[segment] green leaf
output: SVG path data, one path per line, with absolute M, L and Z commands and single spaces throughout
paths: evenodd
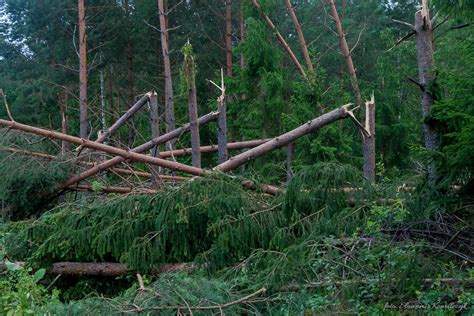
M 36 271 L 33 277 L 34 282 L 36 283 L 41 280 L 44 276 L 46 272 L 46 270 L 44 269 L 38 269 L 40 270 Z
M 14 271 L 21 270 L 22 268 L 22 267 L 18 265 L 7 260 L 6 259 L 5 264 L 6 266 L 8 271 Z

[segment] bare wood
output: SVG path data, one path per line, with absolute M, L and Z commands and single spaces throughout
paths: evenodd
M 314 68 L 310 58 L 306 42 L 299 22 L 295 13 L 295 11 L 289 0 L 285 0 L 285 3 L 296 30 L 300 44 L 302 49 L 306 64 L 307 67 L 310 72 L 314 72 Z
M 363 137 L 363 157 L 364 161 L 363 168 L 363 174 L 365 178 L 371 182 L 375 182 L 375 117 L 375 104 L 374 95 L 372 94 L 371 100 L 365 102 L 366 107 L 365 114 L 366 112 L 365 125 L 365 129 L 370 135 Z
M 342 53 L 346 59 L 348 70 L 351 80 L 351 84 L 355 93 L 357 101 L 357 106 L 362 106 L 362 98 L 360 90 L 358 83 L 356 72 L 353 62 L 351 54 L 342 26 L 334 1 L 335 0 L 327 0 L 331 8 L 333 18 L 335 22 L 339 37 L 339 41 Z
M 230 77 L 232 77 L 232 69 L 233 65 L 232 54 L 232 16 L 231 14 L 232 4 L 231 0 L 226 0 L 226 54 L 226 74 Z
M 231 158 L 227 161 L 216 166 L 214 170 L 225 172 L 232 170 L 247 162 L 248 161 L 259 157 L 270 151 L 284 146 L 307 134 L 319 129 L 326 125 L 338 120 L 348 117 L 348 109 L 349 105 L 345 105 L 321 116 L 310 121 L 291 131 L 277 137 L 259 146 Z
M 167 17 L 167 9 L 165 9 L 165 0 L 158 0 L 159 20 L 161 32 L 160 31 L 163 60 L 165 81 L 165 116 L 166 132 L 168 133 L 175 130 L 174 100 L 173 89 L 173 85 L 171 73 L 171 66 L 169 54 L 169 39 Z M 175 140 L 171 138 L 167 145 L 167 149 L 171 150 L 175 149 Z
M 422 10 L 415 13 L 415 25 L 417 54 L 419 77 L 419 82 L 422 98 L 421 102 L 422 114 L 424 118 L 428 118 L 431 114 L 432 106 L 434 102 L 433 96 L 429 90 L 429 85 L 434 79 L 433 71 L 435 66 L 433 53 L 433 34 L 428 4 L 428 1 L 424 0 Z M 435 125 L 432 120 L 428 120 L 424 119 L 423 127 L 425 146 L 428 151 L 436 151 L 439 146 L 439 140 Z M 435 182 L 436 176 L 436 169 L 432 159 L 428 163 L 428 176 L 431 183 Z
M 257 9 L 260 14 L 260 15 L 267 25 L 275 34 L 280 42 L 299 71 L 304 78 L 307 78 L 304 70 L 297 58 L 293 52 L 290 47 L 271 20 L 262 10 L 260 4 L 256 1 L 258 0 L 251 0 L 253 6 Z
M 87 46 L 86 23 L 85 0 L 78 0 L 78 8 L 79 30 L 79 55 L 80 65 L 79 69 L 80 91 L 80 137 L 84 139 L 88 138 L 88 120 L 87 89 Z
M 7 114 L 11 121 L 14 121 L 12 114 L 11 114 L 9 106 L 7 100 L 6 95 L 2 89 L 0 89 L 0 96 L 2 96 L 3 100 L 7 113 Z

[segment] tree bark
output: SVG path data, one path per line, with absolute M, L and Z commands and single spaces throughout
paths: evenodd
M 167 9 L 165 9 L 165 5 L 164 0 L 158 0 L 159 19 L 161 32 L 161 42 L 163 59 L 165 82 L 165 116 L 166 132 L 168 133 L 175 130 L 174 100 L 172 79 L 171 72 L 171 65 L 169 55 L 169 40 L 167 24 Z M 167 149 L 171 150 L 175 149 L 175 141 L 173 138 L 167 145 Z
M 290 0 L 285 0 L 285 3 L 296 30 L 298 37 L 303 53 L 308 70 L 313 73 L 314 72 L 314 68 L 310 58 L 304 35 L 294 10 L 290 2 Z
M 233 60 L 232 59 L 232 4 L 231 0 L 226 0 L 226 68 L 227 66 L 226 71 L 227 76 L 231 77 L 232 75 Z
M 358 83 L 356 72 L 353 62 L 351 54 L 342 26 L 334 1 L 335 0 L 328 0 L 336 26 L 338 33 L 339 37 L 339 41 L 342 52 L 346 60 L 347 65 L 349 74 L 351 79 L 351 84 L 353 88 L 354 92 L 356 96 L 358 106 L 362 107 L 362 98 L 360 90 Z
M 158 104 L 158 100 L 157 95 L 154 91 L 150 96 L 149 100 L 150 120 L 151 138 L 154 139 L 159 137 L 159 121 Z M 163 187 L 162 181 L 160 177 L 161 172 L 160 168 L 155 166 L 151 166 L 150 169 L 153 176 L 153 180 L 157 188 Z M 151 156 L 155 157 L 159 156 L 159 146 L 157 145 L 151 149 Z
M 306 74 L 303 68 L 293 52 L 288 44 L 270 19 L 262 10 L 257 0 L 251 0 L 253 5 L 258 11 L 260 15 L 270 29 L 274 32 L 278 39 L 285 49 L 293 62 L 303 77 L 307 79 Z
M 104 75 L 104 71 L 102 68 L 100 71 L 100 95 L 101 103 L 100 110 L 101 130 L 101 134 L 105 132 L 107 128 L 106 125 L 105 103 L 105 90 Z M 68 133 L 63 131 L 63 133 L 67 134 Z
M 191 138 L 192 152 L 192 165 L 199 168 L 201 167 L 200 140 L 198 118 L 197 101 L 195 79 L 195 74 L 196 68 L 191 44 L 185 44 L 184 53 L 184 74 L 188 90 L 188 101 L 189 117 Z
M 87 178 L 95 175 L 101 171 L 106 170 L 118 164 L 127 160 L 128 160 L 120 155 L 116 155 L 118 156 L 103 162 L 88 170 L 87 170 L 80 174 L 71 178 L 63 183 L 61 187 L 64 188 L 75 184 Z M 173 131 L 160 136 L 131 150 L 130 153 L 142 153 L 156 146 L 167 142 L 178 137 L 185 132 L 189 131 L 190 127 L 190 124 L 186 124 L 181 127 Z M 205 124 L 216 118 L 218 116 L 218 112 L 212 112 L 204 116 L 199 119 L 199 124 Z
M 227 97 L 225 93 L 225 86 L 223 72 L 221 68 L 221 94 L 218 99 L 218 109 L 219 113 L 218 124 L 218 159 L 219 163 L 223 163 L 223 162 L 227 161 L 228 157 L 227 138 L 227 112 L 226 114 Z
M 78 9 L 79 31 L 79 55 L 80 63 L 79 70 L 80 92 L 80 137 L 85 139 L 88 138 L 88 120 L 87 89 L 87 46 L 86 23 L 85 0 L 78 0 Z
M 46 270 L 46 274 L 55 275 L 86 276 L 94 276 L 115 277 L 125 275 L 134 271 L 128 269 L 126 265 L 118 263 L 106 262 L 58 262 L 51 264 L 53 265 Z M 174 272 L 186 270 L 192 270 L 195 266 L 191 263 L 177 263 L 175 264 L 163 264 L 158 267 L 151 272 L 155 274 Z M 14 262 L 16 265 L 21 267 L 26 266 L 26 262 Z M 0 264 L 0 271 L 8 269 L 5 264 Z
M 433 34 L 428 4 L 428 0 L 423 0 L 423 5 L 422 10 L 416 12 L 415 19 L 416 42 L 419 77 L 419 83 L 421 87 L 421 92 L 422 96 L 421 101 L 422 114 L 424 119 L 423 127 L 425 147 L 427 150 L 432 152 L 437 150 L 439 146 L 439 140 L 434 122 L 430 119 L 432 107 L 434 101 L 433 96 L 430 92 L 430 85 L 434 79 Z M 431 158 L 428 162 L 428 177 L 431 184 L 433 184 L 437 177 L 436 168 Z
M 376 161 L 375 156 L 376 156 L 375 145 L 375 101 L 373 95 L 371 100 L 366 102 L 366 110 L 365 127 L 366 131 L 371 135 L 369 136 L 363 135 L 363 155 L 364 159 L 363 172 L 364 177 L 371 182 L 375 182 L 376 165 Z
M 319 129 L 328 124 L 338 120 L 343 119 L 349 116 L 348 105 L 345 105 L 308 122 L 293 130 L 284 134 L 274 138 L 267 142 L 259 146 L 249 150 L 241 154 L 231 158 L 227 161 L 216 166 L 214 170 L 225 172 L 232 170 L 252 159 L 255 159 L 267 153 L 268 152 L 286 145 L 307 134 Z

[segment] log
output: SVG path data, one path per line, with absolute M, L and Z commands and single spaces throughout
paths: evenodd
M 141 188 L 129 187 L 107 186 L 99 189 L 100 190 L 95 190 L 92 186 L 85 184 L 81 184 L 74 186 L 70 187 L 71 190 L 81 192 L 94 192 L 109 193 L 126 194 L 130 193 L 139 194 L 154 194 L 158 192 L 158 190 L 154 189 Z
M 89 177 L 93 176 L 101 171 L 105 170 L 127 160 L 126 158 L 118 156 L 103 162 L 88 170 L 78 175 L 71 178 L 63 183 L 59 188 L 65 188 L 75 184 Z M 130 153 L 142 153 L 158 145 L 168 142 L 173 139 L 178 137 L 185 132 L 189 131 L 191 125 L 188 123 L 179 128 L 158 137 L 131 150 Z M 212 112 L 205 115 L 198 119 L 199 124 L 205 124 L 218 116 L 218 112 Z M 197 168 L 193 167 L 196 169 L 203 170 L 198 168 Z
M 227 161 L 215 167 L 214 170 L 225 172 L 232 170 L 236 168 L 250 160 L 258 158 L 268 152 L 286 145 L 305 135 L 321 128 L 326 125 L 338 120 L 343 119 L 349 116 L 348 108 L 350 104 L 338 108 L 306 123 L 295 129 L 280 136 L 274 138 L 263 144 L 231 158 Z
M 91 263 L 87 262 L 59 262 L 51 264 L 53 265 L 46 270 L 46 274 L 53 275 L 86 276 L 94 276 L 115 277 L 124 275 L 134 272 L 123 264 L 118 263 L 106 262 Z M 195 266 L 191 263 L 178 263 L 176 264 L 163 264 L 152 271 L 153 274 L 157 274 L 182 271 L 191 271 Z M 23 267 L 27 265 L 25 262 L 12 262 L 18 266 Z M 6 264 L 0 264 L 0 271 L 7 270 Z
M 89 148 L 101 151 L 118 156 L 123 157 L 119 160 L 129 160 L 141 162 L 159 166 L 173 170 L 199 176 L 204 176 L 210 173 L 208 171 L 183 164 L 145 155 L 139 154 L 136 152 L 125 150 L 88 140 L 45 129 L 34 127 L 19 123 L 0 119 L 0 125 L 4 126 L 10 129 L 19 130 L 45 137 L 63 140 Z M 72 184 L 63 183 L 60 188 L 66 188 Z M 100 171 L 101 164 L 92 169 L 98 169 L 96 173 Z

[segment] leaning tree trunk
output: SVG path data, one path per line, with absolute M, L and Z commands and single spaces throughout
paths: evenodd
M 306 74 L 302 66 L 295 55 L 290 47 L 269 17 L 264 13 L 260 5 L 257 1 L 258 0 L 251 0 L 253 6 L 257 9 L 260 14 L 260 15 L 270 29 L 273 31 L 293 62 L 303 77 L 307 79 Z
M 167 24 L 167 11 L 165 8 L 165 4 L 164 0 L 158 0 L 159 18 L 162 50 L 164 70 L 165 82 L 165 116 L 166 132 L 168 133 L 175 130 L 174 100 L 172 79 L 171 72 L 171 66 L 169 54 L 169 40 Z M 168 143 L 167 148 L 169 150 L 175 149 L 175 140 L 173 139 Z
M 432 152 L 438 150 L 439 142 L 436 127 L 433 120 L 430 120 L 431 112 L 434 101 L 433 96 L 430 92 L 430 84 L 434 78 L 433 36 L 433 32 L 428 4 L 428 0 L 423 0 L 423 9 L 415 13 L 415 21 L 416 42 L 419 76 L 419 82 L 421 89 L 422 98 L 421 103 L 422 113 L 424 120 L 423 126 L 425 146 L 428 151 Z M 428 163 L 428 179 L 432 185 L 436 179 L 436 168 L 431 158 Z
M 196 67 L 192 50 L 192 45 L 188 43 L 183 47 L 184 60 L 183 71 L 188 91 L 188 97 L 189 117 L 191 138 L 192 150 L 192 166 L 200 168 L 201 166 L 200 143 L 199 127 L 198 120 L 197 99 L 196 92 L 195 77 Z
M 335 5 L 334 0 L 328 0 L 336 26 L 338 32 L 340 45 L 343 54 L 346 59 L 349 75 L 350 73 L 351 82 L 353 89 L 357 99 L 357 105 L 362 107 L 362 98 L 360 90 L 358 83 L 356 72 L 353 62 L 351 54 L 342 26 L 337 10 Z
M 308 122 L 293 130 L 284 134 L 274 138 L 267 142 L 259 146 L 249 150 L 241 154 L 231 158 L 227 161 L 216 166 L 214 170 L 225 172 L 232 170 L 240 166 L 250 160 L 255 159 L 277 148 L 279 148 L 289 144 L 299 138 L 307 134 L 317 130 L 328 124 L 338 120 L 343 119 L 349 116 L 348 105 L 345 105 Z
M 87 46 L 86 23 L 85 0 L 78 0 L 78 9 L 79 31 L 79 55 L 80 63 L 79 70 L 80 92 L 79 98 L 80 102 L 80 137 L 86 139 L 84 138 L 88 138 L 88 118 L 87 111 L 88 113 L 87 96 Z
M 306 43 L 301 27 L 294 10 L 290 2 L 290 0 L 285 0 L 285 3 L 296 30 L 298 37 L 303 53 L 307 67 L 310 72 L 314 71 L 312 62 L 311 61 Z

